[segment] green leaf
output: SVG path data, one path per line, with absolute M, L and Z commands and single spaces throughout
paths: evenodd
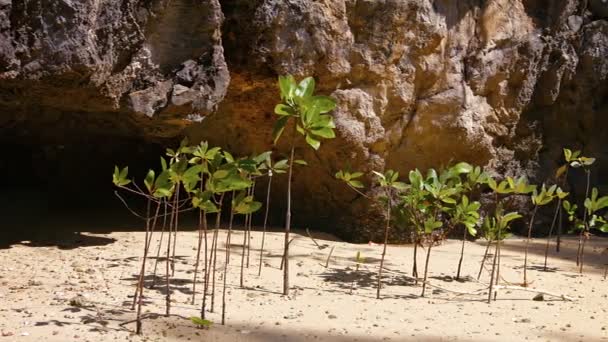
M 319 110 L 316 106 L 312 106 L 310 107 L 305 109 L 302 113 L 301 120 L 302 124 L 305 128 L 310 129 L 314 126 L 319 124 L 320 114 Z
M 506 214 L 502 217 L 503 221 L 505 224 L 510 222 L 514 220 L 522 217 L 521 215 L 516 212 L 511 212 Z
M 229 170 L 221 169 L 222 170 L 217 170 L 213 175 L 214 178 L 219 179 L 225 178 L 230 174 Z
M 228 163 L 232 163 L 236 160 L 235 159 L 230 152 L 224 150 L 223 155 L 225 159 Z
M 131 181 L 125 178 L 128 176 L 128 167 L 126 167 L 121 170 L 116 166 L 115 167 L 113 175 L 113 183 L 117 186 L 124 186 L 128 185 Z
M 315 81 L 313 77 L 305 77 L 299 84 L 295 92 L 296 97 L 305 98 L 310 97 L 314 93 L 315 85 Z
M 364 175 L 363 172 L 353 172 L 351 175 L 351 179 L 358 178 Z
M 330 97 L 324 96 L 314 96 L 312 100 L 313 100 L 313 104 L 319 108 L 319 112 L 323 114 L 331 111 L 336 107 L 336 103 L 335 100 Z
M 322 137 L 323 138 L 330 139 L 335 138 L 335 134 L 332 128 L 326 127 L 325 128 L 315 129 L 314 128 L 311 132 L 316 136 Z
M 304 135 L 306 135 L 306 131 L 305 130 L 300 124 L 296 124 L 296 130 L 299 134 Z
M 336 127 L 332 117 L 329 115 L 319 115 L 312 125 L 311 124 L 311 129 L 328 128 L 334 128 Z
M 120 179 L 125 179 L 128 175 L 128 166 L 126 167 L 125 168 L 121 170 L 119 175 Z
M 376 171 L 372 171 L 372 173 L 376 175 L 379 179 L 383 180 L 387 180 L 386 179 L 385 175 L 381 173 Z
M 565 148 L 563 149 L 565 160 L 568 162 L 570 162 L 572 157 L 572 151 L 569 149 Z
M 290 75 L 286 76 L 279 76 L 279 85 L 281 97 L 282 100 L 291 100 L 291 97 L 292 99 L 295 88 L 295 79 Z
M 349 185 L 355 188 L 364 188 L 364 184 L 361 181 L 357 180 L 352 180 L 352 179 L 348 181 L 348 183 Z
M 580 157 L 579 159 L 582 164 L 586 166 L 588 166 L 592 165 L 595 161 L 597 159 L 593 158 L 585 157 Z
M 443 197 L 445 198 L 441 198 L 441 201 L 448 204 L 456 204 L 457 202 L 456 200 L 450 197 Z
M 237 198 L 233 202 L 233 211 L 238 214 L 249 214 L 254 212 L 260 209 L 262 204 L 261 203 L 253 200 L 253 196 L 244 196 L 245 192 L 241 192 Z
M 154 170 L 149 170 L 144 180 L 144 183 L 149 193 L 152 193 L 155 179 L 155 174 Z
M 207 328 L 211 326 L 213 323 L 213 322 L 208 320 L 197 317 L 190 317 L 190 320 L 195 324 L 201 327 Z
M 272 151 L 267 151 L 257 155 L 253 158 L 255 162 L 259 164 L 264 162 L 270 160 L 272 153 Z
M 568 168 L 568 164 L 565 164 L 561 166 L 556 170 L 555 177 L 556 179 L 560 179 L 566 172 Z
M 316 139 L 309 134 L 307 134 L 305 138 L 306 141 L 308 145 L 310 145 L 313 149 L 318 150 L 320 146 L 320 141 Z
M 393 182 L 391 186 L 397 190 L 402 191 L 406 190 L 407 189 L 407 185 L 403 182 Z
M 273 143 L 276 144 L 279 139 L 280 138 L 289 119 L 289 116 L 283 116 L 276 121 L 272 131 Z
M 489 177 L 488 180 L 488 185 L 493 191 L 497 192 L 497 188 L 498 189 L 496 181 L 491 177 Z
M 469 173 L 473 170 L 473 166 L 465 162 L 460 162 L 452 167 L 453 172 L 457 174 Z
M 308 165 L 306 161 L 298 159 L 299 160 L 294 160 L 294 163 L 300 165 L 306 166 Z
M 466 224 L 465 222 L 465 226 L 469 234 L 474 237 L 477 235 L 477 231 L 474 224 Z
M 283 116 L 294 116 L 295 114 L 293 110 L 290 106 L 283 104 L 277 104 L 274 109 L 275 114 L 277 114 Z
M 157 198 L 171 197 L 172 195 L 172 193 L 171 189 L 163 188 L 157 188 L 154 193 L 153 196 Z
M 283 159 L 275 163 L 274 168 L 275 169 L 283 170 L 288 168 L 288 159 Z

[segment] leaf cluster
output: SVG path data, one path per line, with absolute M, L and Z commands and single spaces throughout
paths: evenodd
M 279 76 L 279 86 L 282 103 L 276 105 L 274 111 L 279 117 L 274 126 L 273 131 L 273 140 L 276 145 L 289 121 L 293 119 L 296 131 L 304 137 L 307 144 L 316 150 L 320 147 L 321 139 L 330 139 L 335 138 L 335 125 L 333 119 L 328 113 L 335 108 L 336 103 L 331 97 L 314 95 L 315 87 L 315 82 L 313 77 L 306 77 L 298 83 L 292 75 L 286 76 Z

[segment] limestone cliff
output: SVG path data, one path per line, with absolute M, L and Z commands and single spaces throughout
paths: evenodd
M 222 145 L 239 155 L 271 149 L 272 108 L 278 100 L 277 74 L 313 75 L 317 79 L 321 92 L 335 97 L 340 105 L 334 113 L 339 138 L 325 142 L 317 153 L 301 145 L 297 152 L 311 165 L 296 172 L 295 220 L 301 224 L 315 224 L 355 239 L 366 240 L 376 229 L 375 208 L 332 179 L 336 170 L 347 166 L 364 171 L 392 168 L 400 171 L 444 165 L 451 160 L 463 160 L 484 165 L 501 174 L 523 174 L 542 181 L 560 160 L 562 146 L 575 146 L 601 159 L 596 175 L 608 169 L 608 134 L 602 132 L 607 123 L 608 31 L 608 3 L 604 0 L 477 0 L 147 0 L 26 1 L 0 0 L 0 132 L 20 130 L 57 142 L 65 138 L 66 129 L 81 135 L 93 132 L 119 136 L 137 136 L 150 141 L 184 135 Z M 280 184 L 274 199 L 279 210 Z M 27 135 L 16 135 L 16 139 L 27 139 Z

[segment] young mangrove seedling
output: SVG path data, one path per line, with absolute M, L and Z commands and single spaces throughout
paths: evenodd
M 405 183 L 398 181 L 399 173 L 392 170 L 387 170 L 384 174 L 376 171 L 372 171 L 377 177 L 378 184 L 384 191 L 387 210 L 386 219 L 386 223 L 384 233 L 383 249 L 381 257 L 377 280 L 377 289 L 376 298 L 380 299 L 382 272 L 384 264 L 387 248 L 390 227 L 391 219 L 392 200 L 393 190 L 401 191 L 406 189 Z
M 595 162 L 595 158 L 586 157 L 580 155 L 580 151 L 571 152 L 570 150 L 564 149 L 565 158 L 571 168 L 582 168 L 585 173 L 586 177 L 585 199 L 589 198 L 591 167 Z M 577 253 L 576 265 L 579 266 L 580 263 L 583 240 L 585 239 L 584 235 L 587 229 L 581 229 L 579 235 L 579 239 Z M 583 210 L 583 217 L 582 221 L 586 224 L 587 220 L 587 210 Z
M 207 267 L 208 261 L 208 232 L 207 215 L 211 213 L 218 213 L 218 208 L 212 200 L 213 193 L 209 191 L 205 191 L 205 182 L 210 175 L 209 168 L 209 164 L 221 150 L 218 146 L 210 149 L 207 142 L 201 142 L 200 144 L 192 148 L 192 158 L 189 159 L 189 163 L 195 165 L 200 165 L 200 179 L 199 188 L 193 192 L 192 203 L 193 207 L 199 209 L 199 226 L 198 243 L 193 281 L 192 294 L 191 303 L 195 303 L 197 277 L 201 251 L 204 240 L 204 271 L 203 275 L 204 287 L 203 296 L 206 296 L 206 293 L 209 267 Z
M 583 274 L 584 256 L 585 244 L 589 238 L 591 229 L 597 229 L 603 232 L 608 232 L 608 223 L 605 218 L 598 213 L 608 207 L 608 196 L 598 197 L 598 192 L 597 188 L 593 188 L 590 198 L 587 198 L 584 203 L 585 211 L 587 220 L 584 223 L 583 241 L 580 253 L 580 258 L 579 273 Z
M 559 215 L 561 216 L 562 201 L 567 197 L 569 193 L 563 191 L 559 186 L 555 192 L 555 196 L 557 197 L 557 203 L 549 233 L 547 238 L 544 255 L 544 263 L 543 270 L 547 272 L 547 262 L 550 244 L 554 227 L 555 227 L 558 216 Z
M 555 173 L 555 179 L 557 184 L 564 188 L 566 187 L 570 164 L 573 161 L 580 155 L 581 151 L 573 151 L 567 148 L 563 148 L 563 154 L 565 162 L 559 166 Z M 556 222 L 555 217 L 557 217 L 556 252 L 559 253 L 561 245 L 561 238 L 563 226 L 562 213 L 562 207 L 560 202 L 556 206 L 556 210 L 554 214 L 554 219 L 551 226 L 550 230 L 552 231 Z
M 537 212 L 539 207 L 546 205 L 550 203 L 555 199 L 556 195 L 555 194 L 558 186 L 554 185 L 548 188 L 543 184 L 540 193 L 535 189 L 532 194 L 531 198 L 534 208 L 530 219 L 525 247 L 524 258 L 524 264 L 523 268 L 524 278 L 522 286 L 527 287 L 528 286 L 527 271 L 528 255 L 529 245 L 531 238 L 534 221 Z
M 355 264 L 356 262 L 355 269 L 355 270 L 353 274 L 353 279 L 351 283 L 349 294 L 352 294 L 353 292 L 354 286 L 356 282 L 356 278 L 359 271 L 360 265 L 360 264 L 365 262 L 365 258 L 362 255 L 360 251 L 357 251 L 355 258 Z
M 336 104 L 332 98 L 325 96 L 314 96 L 315 82 L 312 77 L 304 78 L 298 85 L 292 75 L 287 76 L 279 76 L 279 86 L 282 103 L 275 106 L 274 113 L 281 117 L 276 121 L 273 130 L 273 142 L 277 143 L 288 123 L 293 120 L 291 135 L 287 185 L 287 198 L 285 226 L 284 257 L 283 295 L 289 295 L 289 248 L 291 224 L 291 189 L 293 173 L 293 165 L 295 161 L 295 147 L 297 133 L 305 137 L 305 142 L 315 150 L 319 149 L 322 139 L 330 139 L 335 137 L 334 129 L 335 125 L 331 116 L 327 114 L 335 108 Z
M 268 154 L 264 162 L 260 167 L 261 170 L 266 170 L 268 178 L 266 193 L 265 211 L 262 230 L 262 236 L 261 241 L 259 261 L 258 276 L 262 276 L 261 275 L 263 264 L 263 258 L 265 239 L 268 224 L 270 205 L 270 198 L 272 182 L 274 175 L 279 174 L 286 173 L 286 169 L 288 168 L 288 164 L 286 159 L 281 160 L 273 164 L 273 162 L 270 154 Z

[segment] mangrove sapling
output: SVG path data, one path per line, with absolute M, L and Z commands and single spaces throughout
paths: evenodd
M 150 289 L 152 289 L 156 286 L 157 276 L 156 277 L 157 271 L 158 263 L 160 259 L 160 253 L 162 245 L 164 234 L 167 227 L 168 208 L 166 199 L 163 199 L 162 201 L 164 209 L 163 216 L 163 222 L 156 255 L 154 268 L 152 278 L 152 283 L 150 287 Z
M 446 208 L 440 203 L 457 203 L 452 197 L 461 190 L 460 185 L 456 186 L 451 178 L 459 178 L 460 173 L 470 172 L 471 166 L 465 163 L 461 163 L 451 169 L 446 170 L 440 177 L 434 169 L 429 169 L 425 179 L 418 169 L 410 171 L 408 176 L 410 183 L 406 185 L 406 192 L 401 198 L 400 208 L 396 216 L 398 221 L 407 222 L 413 229 L 413 239 L 415 244 L 414 248 L 413 275 L 417 284 L 418 280 L 417 263 L 417 247 L 422 244 L 425 240 L 430 241 L 430 249 L 436 241 L 435 236 L 435 230 L 440 228 L 444 225 L 440 220 L 439 216 Z M 423 296 L 427 285 L 423 283 Z M 430 250 L 427 251 L 427 259 L 430 259 Z
M 162 199 L 171 193 L 170 185 L 168 182 L 167 172 L 165 170 L 155 181 L 155 174 L 153 170 L 150 170 L 143 181 L 149 193 L 145 194 L 138 188 L 136 190 L 147 197 L 145 233 L 144 242 L 144 250 L 140 272 L 136 287 L 132 309 L 134 309 L 137 301 L 136 333 L 140 335 L 142 330 L 141 315 L 141 311 L 143 303 L 143 287 L 145 273 L 145 269 L 148 253 L 159 214 Z M 128 174 L 128 168 L 120 170 L 116 166 L 113 177 L 114 184 L 119 187 L 124 187 L 133 182 L 126 178 Z M 153 217 L 150 216 L 151 212 L 151 207 L 153 202 L 157 203 L 155 213 Z
M 408 172 L 409 184 L 407 184 L 407 191 L 402 195 L 397 217 L 398 222 L 408 224 L 413 228 L 412 233 L 412 240 L 414 244 L 414 249 L 412 275 L 415 280 L 415 284 L 418 284 L 417 255 L 418 246 L 422 244 L 422 238 L 424 230 L 424 219 L 421 215 L 421 211 L 417 209 L 424 204 L 427 193 L 425 189 L 425 183 L 424 178 L 420 171 L 418 169 Z
M 176 190 L 173 199 L 173 221 L 172 230 L 173 238 L 171 262 L 171 276 L 175 275 L 175 267 L 177 240 L 177 235 L 179 224 L 179 216 L 181 212 L 194 209 L 193 207 L 183 210 L 181 208 L 188 205 L 190 201 L 190 194 L 196 190 L 196 186 L 199 180 L 199 175 L 202 169 L 202 165 L 195 165 L 189 168 L 188 155 L 192 152 L 193 148 L 189 146 L 187 138 L 184 138 L 181 142 L 179 147 L 176 151 L 169 148 L 166 151 L 166 155 L 170 157 L 169 176 L 170 181 L 173 183 Z M 188 197 L 180 199 L 180 194 Z M 186 192 L 181 193 L 182 186 Z M 161 159 L 161 163 L 165 163 L 164 159 Z M 163 165 L 164 170 L 167 165 Z
M 378 186 L 384 191 L 384 197 L 380 198 L 385 202 L 387 210 L 386 219 L 386 223 L 384 233 L 383 247 L 377 279 L 377 299 L 380 299 L 382 272 L 387 249 L 388 239 L 390 229 L 391 219 L 392 202 L 393 190 L 402 191 L 406 189 L 406 184 L 402 182 L 398 181 L 399 173 L 392 170 L 387 170 L 384 174 L 374 171 L 372 171 L 377 178 Z M 336 173 L 335 177 L 342 181 L 359 194 L 367 198 L 370 198 L 358 189 L 364 188 L 363 183 L 358 179 L 363 176 L 363 172 L 353 172 L 341 170 Z M 329 260 L 333 251 L 333 246 L 326 263 L 326 269 L 329 263 Z
M 291 221 L 291 186 L 295 151 L 296 133 L 300 133 L 304 137 L 307 144 L 316 150 L 320 147 L 320 139 L 330 139 L 335 137 L 334 129 L 335 125 L 331 116 L 326 114 L 334 109 L 336 105 L 335 101 L 330 97 L 313 95 L 315 88 L 315 80 L 311 77 L 307 77 L 297 84 L 293 76 L 279 76 L 279 86 L 282 103 L 276 106 L 274 112 L 280 116 L 273 129 L 273 140 L 276 145 L 288 122 L 293 118 L 290 147 L 287 186 L 287 197 L 284 248 L 284 259 L 283 294 L 289 296 L 289 248 Z
M 484 266 L 485 266 L 485 262 L 487 258 L 490 246 L 491 246 L 492 240 L 487 236 L 489 235 L 485 234 L 483 235 L 487 238 L 487 242 L 485 250 L 483 255 L 478 274 L 477 279 L 479 282 Z
M 511 222 L 516 219 L 523 217 L 516 212 L 510 212 L 505 214 L 501 203 L 498 203 L 498 207 L 496 209 L 493 217 L 486 217 L 484 220 L 484 224 L 485 230 L 492 232 L 491 234 L 495 236 L 496 243 L 496 247 L 493 258 L 492 267 L 488 292 L 488 303 L 490 303 L 493 291 L 494 282 L 495 278 L 498 286 L 498 280 L 500 276 L 496 269 L 499 262 L 498 257 L 500 250 L 500 241 L 507 237 L 507 231 Z M 494 300 L 496 300 L 496 293 L 494 293 Z
M 585 199 L 589 198 L 591 167 L 595 161 L 595 158 L 591 158 L 580 155 L 580 151 L 571 152 L 570 150 L 564 149 L 565 158 L 571 168 L 582 168 L 586 174 L 586 178 Z M 579 266 L 581 255 L 583 240 L 585 238 L 584 235 L 587 230 L 585 228 L 580 230 L 578 247 L 577 254 L 576 265 Z M 587 221 L 587 210 L 583 210 L 583 221 L 586 225 Z
M 566 212 L 569 221 L 573 223 L 572 233 L 577 231 L 584 236 L 585 242 L 589 236 L 591 227 L 604 232 L 608 232 L 608 225 L 605 218 L 599 215 L 598 216 L 598 211 L 605 209 L 608 205 L 608 196 L 598 198 L 598 192 L 596 188 L 594 188 L 590 198 L 585 199 L 584 206 L 584 210 L 585 214 L 583 219 L 580 219 L 577 215 L 578 206 L 576 204 L 572 204 L 567 200 L 563 200 L 563 208 Z M 579 273 L 583 273 L 583 265 L 584 263 L 579 260 Z M 583 243 L 581 251 L 584 253 L 584 245 Z M 578 256 L 583 259 L 582 255 Z
M 422 241 L 428 243 L 423 279 L 421 297 L 424 297 L 427 284 L 429 265 L 432 248 L 436 243 L 444 239 L 453 227 L 465 222 L 469 215 L 476 215 L 477 219 L 472 220 L 475 226 L 478 216 L 476 212 L 478 205 L 469 205 L 469 201 L 466 197 L 462 199 L 460 208 L 467 211 L 461 216 L 459 212 L 456 199 L 463 191 L 460 175 L 471 171 L 472 167 L 466 163 L 459 163 L 452 167 L 444 170 L 438 175 L 434 169 L 428 170 L 426 179 L 420 181 L 420 173 L 415 171 L 411 172 L 413 181 L 409 190 L 414 194 L 418 193 L 414 207 L 408 198 L 406 202 L 413 218 L 413 224 L 418 226 Z M 446 226 L 443 221 L 444 216 L 451 216 L 450 225 Z M 422 189 L 417 183 L 422 182 Z
M 464 227 L 463 232 L 463 237 L 457 271 L 456 280 L 460 280 L 461 267 L 464 257 L 464 252 L 467 235 L 475 236 L 477 232 L 475 228 L 479 219 L 479 212 L 480 206 L 479 202 L 474 201 L 470 202 L 468 197 L 465 196 L 467 192 L 473 197 L 481 184 L 487 184 L 488 176 L 478 165 L 469 171 L 466 180 L 463 184 L 463 193 L 464 191 L 462 202 L 456 208 L 455 216 L 458 219 L 451 223 L 455 227 L 457 222 L 462 222 Z M 466 206 L 464 200 L 466 198 Z
M 479 202 L 476 201 L 470 202 L 468 196 L 463 195 L 460 202 L 455 206 L 452 218 L 452 227 L 461 224 L 464 226 L 464 232 L 457 272 L 456 279 L 460 279 L 461 268 L 464 256 L 464 250 L 467 234 L 468 234 L 474 237 L 477 233 L 476 227 L 480 218 L 479 211 L 481 206 Z
M 202 318 L 196 317 L 190 317 L 191 322 L 195 324 L 198 328 L 203 329 L 208 329 L 212 326 L 213 322 L 205 319 L 201 317 Z
M 201 247 L 201 240 L 204 239 L 204 268 L 203 279 L 204 283 L 203 294 L 203 303 L 205 303 L 208 289 L 208 285 L 211 261 L 213 257 L 213 252 L 216 245 L 212 243 L 211 253 L 208 257 L 208 244 L 207 237 L 208 233 L 207 218 L 207 214 L 216 213 L 216 232 L 219 225 L 218 218 L 220 214 L 220 209 L 213 201 L 213 196 L 214 194 L 209 191 L 199 191 L 192 197 L 192 202 L 193 206 L 200 209 L 199 215 L 199 224 L 202 225 L 202 232 L 199 231 L 199 238 L 197 255 L 197 259 L 195 265 L 195 272 L 193 288 L 192 304 L 194 304 L 196 287 L 195 288 L 197 268 L 199 263 L 199 258 Z M 214 238 L 216 238 L 218 233 L 214 233 Z M 204 310 L 205 304 L 203 304 L 203 312 Z M 204 318 L 204 313 L 200 316 Z
M 570 167 L 570 163 L 574 161 L 578 158 L 582 151 L 573 151 L 564 147 L 563 152 L 565 163 L 560 166 L 556 171 L 555 175 L 556 183 L 562 187 L 565 188 Z M 556 242 L 556 252 L 559 253 L 561 244 L 562 224 L 562 208 L 561 203 L 558 203 L 554 216 L 557 215 L 558 219 L 557 233 Z M 553 230 L 554 223 L 552 223 L 551 230 Z
M 498 183 L 493 178 L 488 177 L 488 186 L 494 191 L 495 207 L 493 217 L 486 216 L 483 227 L 485 232 L 491 237 L 487 240 L 492 240 L 496 241 L 496 246 L 492 265 L 490 290 L 489 293 L 488 302 L 491 298 L 493 282 L 495 279 L 498 286 L 500 278 L 500 260 L 501 244 L 502 240 L 508 236 L 507 230 L 510 226 L 510 222 L 522 216 L 515 212 L 504 214 L 503 203 L 504 198 L 510 195 L 524 195 L 532 192 L 537 188 L 533 185 L 529 185 L 525 177 L 521 177 L 516 180 L 510 177 Z M 494 293 L 495 299 L 498 293 Z
M 252 183 L 242 170 L 242 163 L 240 164 L 225 150 L 220 157 L 215 157 L 213 165 L 215 170 L 208 179 L 206 183 L 206 190 L 212 193 L 224 193 L 228 192 L 232 193 L 229 225 L 226 240 L 225 263 L 223 277 L 222 312 L 222 324 L 225 324 L 226 286 L 228 265 L 230 262 L 230 256 L 231 236 L 234 218 L 234 214 L 248 214 L 247 210 L 256 211 L 262 204 L 254 201 L 252 196 L 246 196 L 244 190 L 250 187 Z M 212 290 L 212 311 L 214 303 L 214 290 Z M 220 158 L 226 159 L 226 164 L 221 164 Z M 237 191 L 239 191 L 239 195 L 235 196 Z M 215 249 L 217 250 L 217 243 L 215 243 Z M 215 255 L 214 259 L 218 258 Z
M 206 301 L 209 287 L 209 277 L 211 277 L 211 303 L 209 311 L 213 313 L 215 308 L 215 287 L 216 281 L 217 259 L 218 238 L 224 199 L 226 192 L 219 181 L 216 181 L 214 177 L 224 161 L 224 153 L 217 152 L 213 158 L 209 160 L 208 166 L 208 177 L 205 186 L 205 190 L 212 193 L 211 199 L 216 206 L 217 210 L 215 220 L 215 226 L 212 238 L 212 244 L 210 254 L 209 263 L 207 267 L 211 271 L 207 271 L 203 296 L 203 301 L 201 311 L 201 317 L 205 318 Z M 221 172 L 216 175 L 226 176 Z M 215 200 L 217 195 L 219 195 L 219 200 Z
M 205 284 L 205 288 L 208 277 L 209 268 L 207 267 L 208 261 L 208 239 L 207 214 L 217 212 L 217 207 L 213 202 L 211 198 L 214 194 L 205 190 L 205 178 L 210 175 L 209 168 L 209 164 L 221 150 L 218 146 L 210 149 L 207 142 L 202 142 L 195 147 L 191 148 L 192 157 L 188 162 L 195 165 L 200 165 L 200 177 L 199 190 L 194 195 L 192 199 L 192 206 L 199 209 L 199 234 L 197 254 L 193 279 L 192 300 L 193 305 L 195 301 L 196 291 L 196 284 L 201 248 L 204 240 L 204 272 L 203 277 Z
M 392 200 L 393 190 L 394 189 L 398 191 L 405 189 L 405 183 L 398 181 L 399 173 L 392 170 L 387 170 L 384 174 L 374 171 L 372 172 L 378 177 L 378 184 L 384 191 L 386 198 L 387 215 L 384 233 L 383 247 L 377 279 L 377 289 L 376 298 L 380 299 L 382 271 L 386 254 L 389 234 L 391 219 Z
M 186 191 L 191 191 L 195 188 L 199 178 L 200 166 L 196 165 L 188 168 L 188 162 L 186 158 L 182 158 L 179 154 L 185 148 L 181 148 L 179 153 L 175 152 L 169 149 L 167 154 L 172 157 L 168 171 L 168 178 L 174 190 L 172 198 L 173 202 L 171 212 L 167 245 L 167 258 L 165 280 L 165 287 L 166 293 L 165 297 L 166 307 L 166 316 L 170 315 L 171 300 L 170 281 L 170 276 L 174 275 L 175 268 L 174 264 L 175 260 L 176 244 L 177 232 L 179 224 L 180 204 L 180 191 L 183 186 Z M 171 246 L 173 246 L 173 256 L 171 253 Z M 173 244 L 171 243 L 173 237 Z
M 356 280 L 355 278 L 359 272 L 360 264 L 364 262 L 364 260 L 365 260 L 360 251 L 357 251 L 355 258 L 355 264 L 356 262 L 355 270 L 353 274 L 353 279 L 351 283 L 349 294 L 352 294 Z
M 561 216 L 562 201 L 567 197 L 569 193 L 564 191 L 558 187 L 555 193 L 557 200 L 556 209 L 555 209 L 550 230 L 547 239 L 545 248 L 544 259 L 544 263 L 543 270 L 547 272 L 547 262 L 550 243 L 552 236 L 553 230 L 555 226 L 559 214 Z
M 442 226 L 442 222 L 431 217 L 425 221 L 425 225 L 424 232 L 428 245 L 426 257 L 425 261 L 425 265 L 423 279 L 421 297 L 424 297 L 427 283 L 427 279 L 431 252 L 433 246 L 439 239 L 439 231 Z
M 264 160 L 269 152 L 265 152 L 263 155 L 250 157 L 252 158 L 239 161 L 239 167 L 242 175 L 251 181 L 251 185 L 247 190 L 247 196 L 253 197 L 255 193 L 256 177 L 261 176 L 260 165 Z M 243 234 L 243 240 L 240 270 L 240 287 L 244 288 L 244 277 L 245 257 L 247 260 L 247 268 L 249 268 L 250 241 L 252 217 L 253 212 L 245 213 L 245 224 Z
M 261 273 L 263 265 L 263 258 L 265 238 L 268 223 L 270 204 L 270 198 L 272 181 L 274 174 L 286 173 L 287 166 L 287 161 L 286 159 L 278 161 L 277 163 L 273 164 L 270 154 L 268 154 L 262 166 L 260 166 L 260 169 L 267 170 L 268 181 L 267 186 L 265 207 L 265 211 L 263 223 L 263 228 L 261 242 L 259 264 L 258 272 L 258 276 L 261 276 Z
M 579 273 L 583 274 L 584 256 L 584 251 L 587 240 L 589 239 L 590 231 L 593 228 L 597 229 L 603 232 L 608 232 L 608 223 L 604 217 L 598 214 L 598 212 L 608 207 L 608 196 L 605 196 L 598 198 L 598 192 L 597 188 L 593 188 L 590 198 L 587 198 L 584 203 L 586 216 L 584 216 L 584 226 L 583 241 L 580 254 L 580 264 Z
M 548 188 L 543 184 L 540 193 L 535 189 L 532 194 L 531 198 L 534 208 L 530 219 L 525 247 L 524 258 L 524 264 L 523 268 L 524 278 L 522 286 L 527 287 L 528 286 L 527 275 L 527 269 L 528 253 L 529 245 L 531 238 L 534 221 L 537 212 L 539 207 L 546 205 L 550 203 L 555 199 L 556 195 L 555 194 L 558 186 L 554 185 Z
M 248 244 L 248 232 L 250 227 L 248 221 L 251 217 L 251 213 L 245 213 L 245 225 L 243 233 L 243 239 L 241 259 L 240 270 L 240 287 L 244 289 L 244 272 L 246 253 L 246 247 Z M 253 191 L 254 181 L 252 187 L 246 190 L 247 196 L 253 196 Z
M 168 181 L 168 173 L 165 171 L 159 175 L 159 177 L 155 179 L 155 174 L 153 170 L 150 170 L 147 175 L 144 181 L 146 187 L 150 195 L 158 199 L 154 216 L 151 224 L 147 223 L 147 231 L 145 239 L 144 255 L 143 257 L 138 287 L 139 291 L 138 295 L 136 294 L 135 298 L 138 298 L 137 313 L 136 334 L 141 334 L 142 329 L 141 314 L 143 302 L 143 285 L 145 274 L 145 267 L 149 250 L 159 214 L 161 204 L 161 200 L 171 194 L 171 186 Z M 149 216 L 151 200 L 149 201 L 147 211 Z
M 156 277 L 157 271 L 158 263 L 160 259 L 160 253 L 162 246 L 163 238 L 165 231 L 168 227 L 167 226 L 167 218 L 169 217 L 168 210 L 168 203 L 172 195 L 173 189 L 172 187 L 166 197 L 160 198 L 164 205 L 163 224 L 159 241 L 155 263 L 153 274 L 153 279 L 152 284 L 150 287 L 151 289 L 156 286 L 157 276 Z M 160 158 L 162 170 L 162 174 L 164 174 L 163 178 L 169 185 L 168 172 L 168 168 L 166 160 L 161 156 Z
M 226 259 L 224 267 L 223 283 L 222 306 L 222 325 L 225 325 L 226 307 L 227 274 L 230 255 L 230 236 L 231 234 L 234 215 L 238 214 L 245 215 L 257 211 L 261 206 L 261 202 L 254 201 L 253 196 L 248 196 L 245 190 L 241 191 L 235 198 L 235 191 L 233 190 L 230 219 L 226 241 Z
M 231 155 L 227 159 L 227 160 L 232 168 L 237 172 L 239 177 L 248 181 L 248 186 L 242 190 L 246 190 L 242 194 L 247 197 L 253 197 L 254 176 L 260 175 L 258 168 L 258 162 L 253 158 L 243 158 L 235 161 L 231 161 Z M 251 217 L 252 212 L 243 214 L 245 217 L 243 229 L 243 239 L 240 270 L 240 285 L 242 289 L 244 286 L 244 271 L 246 251 L 248 243 L 249 225 L 249 220 Z
M 261 154 L 252 156 L 251 160 L 255 161 L 254 170 L 251 174 L 252 180 L 253 182 L 251 187 L 251 191 L 250 195 L 255 196 L 256 178 L 263 176 L 261 171 L 265 169 L 265 162 L 267 158 L 269 158 L 272 152 L 268 151 Z M 248 218 L 248 222 L 246 219 L 247 233 L 247 239 L 246 237 L 247 245 L 247 256 L 246 267 L 249 268 L 250 264 L 251 241 L 252 219 L 254 214 L 250 213 L 245 216 Z
M 219 230 L 221 222 L 221 217 L 224 197 L 225 193 L 220 194 L 220 199 L 217 204 L 218 210 L 216 214 L 216 218 L 215 227 L 212 239 L 211 256 L 209 260 L 209 266 L 208 266 L 212 273 L 207 272 L 207 278 L 205 282 L 205 286 L 203 298 L 202 312 L 204 313 L 206 305 L 206 301 L 209 285 L 209 276 L 211 276 L 212 285 L 211 286 L 211 305 L 210 312 L 214 313 L 215 295 L 215 287 L 217 264 L 217 251 Z M 200 316 L 204 318 L 204 314 Z

